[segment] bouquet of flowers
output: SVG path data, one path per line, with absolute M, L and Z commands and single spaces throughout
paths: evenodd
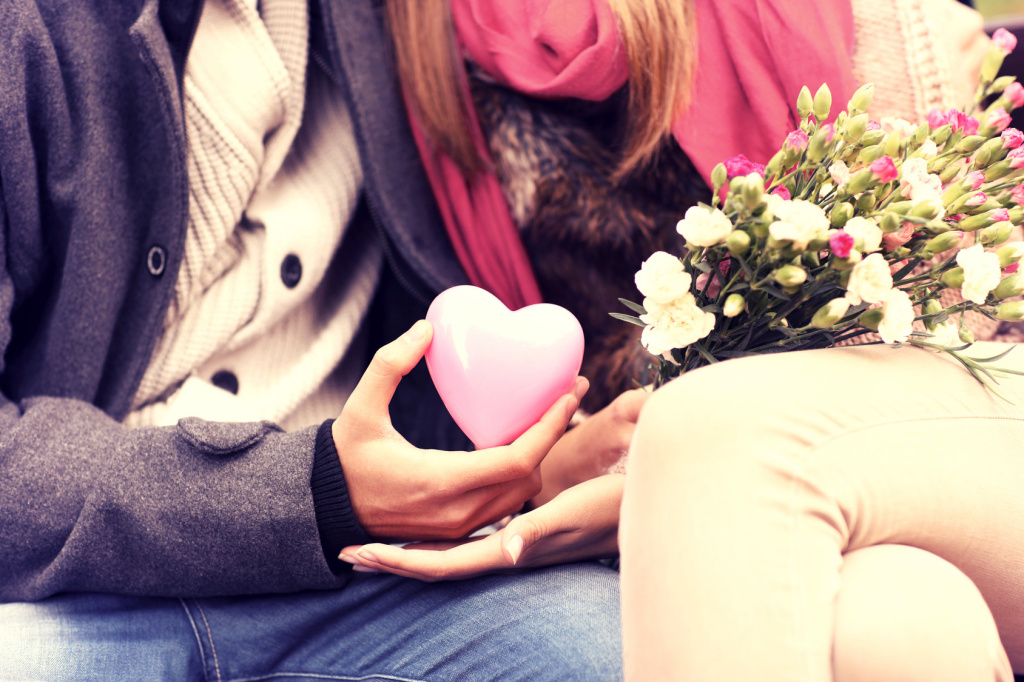
M 1024 302 L 1012 299 L 1024 293 L 1024 278 L 1017 267 L 1024 254 L 1024 242 L 1008 240 L 1024 219 L 1024 133 L 1009 127 L 1011 110 L 1024 104 L 1024 88 L 1011 77 L 995 78 L 1004 58 L 1015 46 L 1016 38 L 1001 28 L 984 63 L 973 106 L 967 110 L 932 111 L 919 126 L 899 119 L 874 122 L 867 114 L 874 86 L 861 86 L 832 124 L 827 122 L 833 102 L 825 84 L 814 95 L 804 86 L 796 102 L 802 122 L 765 167 L 738 156 L 719 164 L 712 173 L 712 201 L 688 209 L 677 227 L 689 254 L 682 258 L 660 251 L 647 258 L 635 279 L 643 305 L 620 299 L 635 315 L 612 313 L 616 317 L 643 327 L 641 342 L 651 355 L 655 386 L 699 366 L 748 355 L 829 346 L 874 331 L 888 344 L 913 344 L 948 351 L 990 389 L 997 357 L 976 360 L 960 353 L 975 340 L 962 315 L 971 310 L 998 320 L 1024 320 Z M 948 307 L 939 301 L 945 289 L 959 290 L 962 298 Z

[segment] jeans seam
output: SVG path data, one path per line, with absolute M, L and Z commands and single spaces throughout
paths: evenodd
M 221 682 L 222 678 L 221 674 L 215 645 L 210 627 L 204 611 L 201 605 L 196 601 L 194 603 L 203 619 L 211 649 L 214 661 L 217 682 Z
M 193 630 L 196 640 L 202 664 L 204 678 L 208 680 L 208 666 L 205 649 L 195 620 L 184 598 L 179 598 L 178 600 L 184 610 Z
M 237 678 L 233 678 L 226 682 L 260 682 L 282 677 L 301 678 L 320 680 L 336 680 L 346 682 L 365 682 L 375 680 L 385 680 L 389 682 L 428 682 L 425 680 L 396 676 L 385 674 L 372 674 L 356 677 L 341 675 L 331 675 L 312 673 L 278 672 L 260 676 Z

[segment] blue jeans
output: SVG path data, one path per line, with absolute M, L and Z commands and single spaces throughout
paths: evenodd
M 396 681 L 501 680 L 620 680 L 622 675 L 617 573 L 600 565 L 588 563 L 555 567 L 519 575 L 493 576 L 459 582 L 428 584 L 393 576 L 357 575 L 344 590 L 283 595 L 203 599 L 147 598 L 92 594 L 59 595 L 40 602 L 0 604 L 0 680 L 213 680 L 387 680 Z

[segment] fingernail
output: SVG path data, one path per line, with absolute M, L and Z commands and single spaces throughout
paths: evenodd
M 359 564 L 358 559 L 353 556 L 348 554 L 343 553 L 338 556 L 339 560 L 352 564 Z
M 360 559 L 374 563 L 380 563 L 377 557 L 372 553 L 366 550 L 361 550 L 356 554 Z
M 582 397 L 585 392 L 584 387 L 588 385 L 585 379 L 581 377 L 578 377 L 574 385 L 572 393 L 579 401 Z
M 406 340 L 411 343 L 417 343 L 425 337 L 428 323 L 424 320 L 419 320 L 406 332 L 405 337 Z
M 377 573 L 381 572 L 378 569 L 362 565 L 357 564 L 352 567 L 352 571 L 363 573 Z
M 524 539 L 519 535 L 514 535 L 504 547 L 511 557 L 513 565 L 516 565 L 522 552 L 524 545 Z
M 579 400 L 574 396 L 571 396 L 567 402 L 566 412 L 568 417 L 571 419 L 575 412 L 579 404 Z

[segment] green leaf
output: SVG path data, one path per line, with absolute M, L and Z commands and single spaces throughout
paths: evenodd
M 609 313 L 613 318 L 636 325 L 640 327 L 647 327 L 646 323 L 642 322 L 639 318 L 619 313 Z
M 647 312 L 643 306 L 641 305 L 623 298 L 619 298 L 618 301 L 631 310 L 640 314 L 646 314 Z

